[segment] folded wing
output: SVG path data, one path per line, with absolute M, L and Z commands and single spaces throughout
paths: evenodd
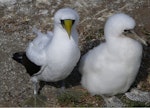
M 26 54 L 29 59 L 34 63 L 39 66 L 45 65 L 46 63 L 46 57 L 45 53 L 47 45 L 50 43 L 53 37 L 53 33 L 49 31 L 48 30 L 47 34 L 41 33 L 42 32 L 37 29 L 38 28 L 33 28 L 33 32 L 36 33 L 37 37 L 31 42 L 29 44 L 26 50 Z

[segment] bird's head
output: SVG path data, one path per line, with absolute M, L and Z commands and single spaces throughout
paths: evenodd
M 70 38 L 73 26 L 74 27 L 75 27 L 79 20 L 79 16 L 77 12 L 74 10 L 70 8 L 65 8 L 58 10 L 55 15 L 54 18 L 55 23 L 59 24 L 63 29 L 64 27 L 64 29 L 67 33 L 69 37 Z
M 108 37 L 115 36 L 113 37 L 117 36 L 115 37 L 119 36 L 122 36 L 122 34 L 128 37 L 128 33 L 129 35 L 129 37 L 140 41 L 142 43 L 146 45 L 146 42 L 135 33 L 133 29 L 134 29 L 136 24 L 134 19 L 131 17 L 123 13 L 119 13 L 114 15 L 110 17 L 109 17 L 105 25 L 104 32 L 106 38 Z M 131 35 L 132 33 L 132 37 Z
M 120 36 L 124 31 L 125 30 L 129 30 L 134 28 L 135 27 L 135 23 L 134 19 L 127 15 L 122 13 L 118 13 L 120 14 L 111 15 L 113 16 L 109 17 L 105 25 L 104 32 L 105 32 L 105 36 Z

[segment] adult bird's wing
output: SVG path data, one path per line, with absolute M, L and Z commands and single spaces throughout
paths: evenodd
M 34 63 L 39 66 L 45 65 L 46 63 L 46 59 L 45 50 L 47 46 L 51 41 L 53 37 L 53 33 L 48 31 L 47 34 L 41 33 L 38 29 L 34 28 L 33 30 L 34 34 L 35 32 L 37 36 L 31 43 L 30 41 L 29 45 L 26 50 L 26 54 L 29 59 Z

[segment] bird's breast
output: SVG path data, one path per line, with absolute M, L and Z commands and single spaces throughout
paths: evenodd
M 47 59 L 48 65 L 60 65 L 58 66 L 63 68 L 67 66 L 68 66 L 68 64 L 74 65 L 78 61 L 80 56 L 80 52 L 78 46 L 77 47 L 76 43 L 72 42 L 70 40 L 68 41 L 63 41 L 55 43 L 52 43 L 49 47 L 46 52 L 48 58 Z
M 43 73 L 42 72 L 42 76 L 46 76 L 44 78 L 44 80 L 49 81 L 56 81 L 61 80 L 67 77 L 72 71 L 74 67 L 78 61 L 80 57 L 80 52 L 77 46 L 66 46 L 60 45 L 62 46 L 59 46 L 52 48 L 47 51 L 47 66 Z

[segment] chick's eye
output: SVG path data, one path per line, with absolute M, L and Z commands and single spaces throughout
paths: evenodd
M 129 30 L 124 30 L 124 33 L 131 33 L 131 31 Z

